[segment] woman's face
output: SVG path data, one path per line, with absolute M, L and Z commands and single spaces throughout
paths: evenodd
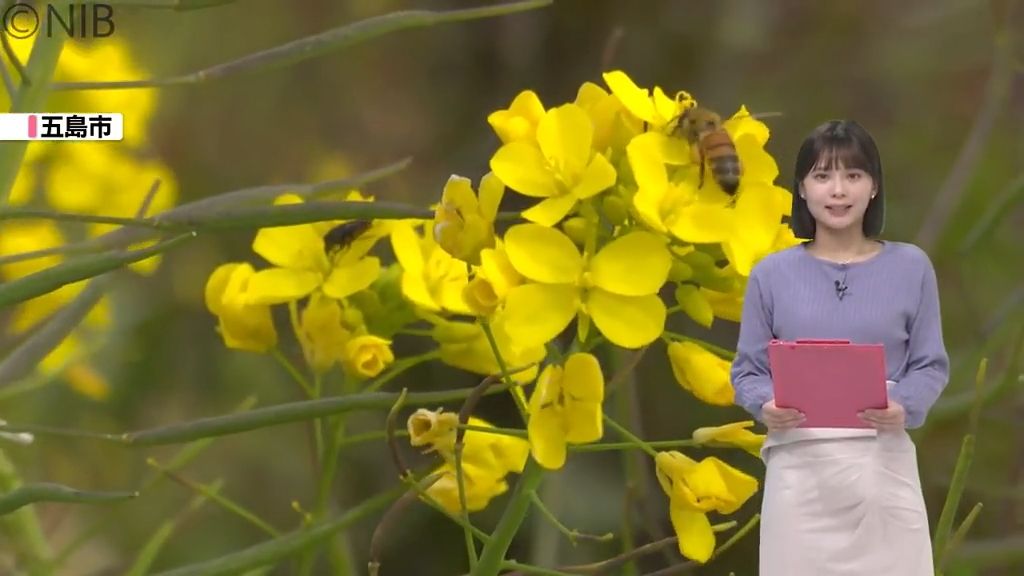
M 812 169 L 802 181 L 801 192 L 817 225 L 838 232 L 853 228 L 860 230 L 869 203 L 876 193 L 875 185 L 870 175 L 864 170 L 853 168 L 846 168 L 837 162 L 827 169 L 819 165 Z

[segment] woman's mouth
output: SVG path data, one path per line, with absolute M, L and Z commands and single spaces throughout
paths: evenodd
M 832 216 L 841 217 L 847 214 L 852 207 L 852 205 L 831 205 L 826 207 L 826 209 Z

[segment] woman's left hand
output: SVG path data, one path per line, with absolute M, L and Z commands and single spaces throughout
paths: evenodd
M 884 409 L 868 409 L 863 411 L 859 414 L 861 419 L 881 431 L 899 431 L 905 429 L 906 413 L 902 405 L 889 399 L 888 408 Z

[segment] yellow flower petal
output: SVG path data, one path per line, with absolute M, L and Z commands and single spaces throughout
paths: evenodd
M 441 310 L 440 304 L 436 302 L 425 277 L 422 273 L 415 273 L 408 271 L 402 272 L 401 285 L 402 294 L 414 304 L 426 310 L 435 312 Z
M 726 241 L 734 234 L 734 214 L 732 210 L 723 206 L 709 204 L 698 202 L 681 208 L 675 211 L 669 223 L 669 229 L 676 238 L 690 243 L 716 243 Z
M 584 171 L 580 180 L 572 190 L 571 194 L 579 199 L 585 199 L 595 195 L 609 188 L 615 184 L 617 175 L 615 169 L 605 157 L 601 154 L 596 154 Z
M 207 308 L 212 314 L 217 315 L 221 314 L 224 309 L 222 302 L 222 297 L 230 279 L 236 268 L 241 267 L 249 267 L 250 271 L 253 268 L 247 263 L 234 262 L 219 265 L 209 276 L 204 290 L 204 299 Z
M 273 265 L 285 268 L 305 270 L 320 270 L 326 268 L 327 263 L 323 240 L 312 225 L 302 223 L 302 225 L 262 228 L 257 232 L 252 245 L 253 250 Z
M 657 295 L 641 296 L 621 296 L 596 288 L 588 292 L 586 304 L 587 311 L 601 333 L 613 343 L 625 348 L 635 349 L 650 343 L 657 339 L 664 329 L 666 314 L 664 302 Z
M 570 195 L 559 195 L 544 200 L 521 213 L 522 217 L 537 224 L 547 227 L 553 226 L 563 219 L 575 206 L 577 202 L 577 197 Z
M 532 413 L 527 426 L 532 457 L 543 467 L 552 470 L 560 469 L 564 465 L 566 457 L 566 442 L 561 414 L 556 409 L 544 409 Z
M 704 513 L 690 510 L 682 506 L 671 504 L 670 509 L 670 515 L 672 524 L 678 538 L 678 547 L 681 554 L 685 557 L 700 563 L 705 563 L 710 559 L 715 547 L 715 536 L 708 518 Z
M 729 406 L 734 403 L 734 390 L 731 383 L 730 363 L 695 343 L 686 341 L 669 343 L 667 351 L 674 376 L 681 385 L 699 399 L 712 405 Z
M 505 235 L 505 249 L 512 266 L 522 275 L 534 281 L 555 284 L 566 284 L 576 282 L 582 272 L 583 262 L 577 248 L 567 236 L 556 229 L 550 228 L 537 224 L 523 224 L 510 227 Z
M 312 293 L 322 283 L 322 277 L 319 273 L 303 270 L 283 268 L 272 268 L 256 272 L 249 281 L 247 292 L 247 304 L 252 305 L 266 305 L 284 303 L 297 300 Z
M 702 427 L 695 429 L 692 435 L 693 440 L 699 443 L 709 443 L 731 445 L 739 447 L 756 457 L 760 457 L 760 451 L 765 440 L 765 435 L 753 433 L 748 429 L 754 425 L 754 420 L 746 420 L 713 427 Z
M 703 292 L 696 286 L 692 284 L 680 284 L 675 293 L 676 298 L 683 311 L 693 320 L 706 328 L 710 328 L 713 322 L 714 316 L 714 311 L 711 305 L 704 296 Z
M 736 511 L 751 497 L 758 491 L 759 484 L 756 478 L 735 468 L 715 457 L 707 457 L 700 463 L 715 467 L 715 473 L 720 480 L 727 496 L 722 497 L 716 509 L 720 514 L 730 514 Z
M 603 413 L 601 405 L 593 402 L 579 402 L 570 400 L 565 403 L 563 417 L 566 424 L 565 441 L 574 444 L 581 444 L 599 441 L 603 436 Z
M 627 155 L 636 183 L 641 190 L 645 188 L 659 191 L 668 185 L 668 178 L 664 163 L 662 150 L 668 137 L 662 133 L 654 132 L 646 132 L 633 138 L 627 146 Z
M 656 118 L 660 119 L 662 123 L 666 123 L 679 115 L 678 105 L 675 100 L 666 95 L 660 86 L 655 86 L 652 92 L 652 102 L 655 110 Z
M 515 142 L 502 146 L 490 160 L 490 167 L 493 173 L 510 188 L 524 195 L 532 197 L 550 197 L 558 194 L 558 185 L 549 169 L 547 161 L 540 149 L 525 142 Z
M 604 376 L 599 362 L 596 357 L 588 353 L 574 353 L 567 358 L 563 369 L 561 385 L 566 394 L 577 400 L 601 403 L 604 397 Z
M 611 91 L 621 102 L 626 109 L 639 118 L 650 123 L 654 121 L 655 117 L 654 106 L 646 90 L 639 88 L 624 72 L 616 70 L 611 72 L 605 73 L 602 76 Z
M 574 104 L 565 104 L 549 111 L 537 126 L 537 138 L 540 148 L 548 162 L 556 166 L 560 173 L 573 177 L 582 174 L 590 159 L 592 152 L 593 127 L 589 118 L 583 109 Z
M 381 268 L 379 259 L 375 257 L 366 257 L 351 265 L 334 268 L 322 287 L 324 293 L 333 298 L 342 299 L 368 288 L 376 281 L 380 274 Z
M 508 109 L 495 111 L 488 116 L 487 120 L 503 143 L 508 143 L 521 140 L 531 141 L 535 138 L 536 125 L 544 115 L 545 110 L 541 101 L 534 91 L 526 90 L 517 95 Z
M 568 326 L 577 313 L 578 305 L 578 290 L 573 286 L 561 284 L 550 285 L 538 284 L 525 284 L 512 289 L 506 299 L 505 309 L 501 315 L 508 335 L 516 345 L 524 347 L 543 345 L 552 340 Z
M 666 281 L 671 264 L 671 255 L 666 246 L 667 242 L 664 238 L 648 232 L 636 231 L 617 238 L 606 245 L 594 256 L 589 265 L 588 272 L 593 284 L 611 293 L 626 296 L 642 296 L 657 293 Z
M 392 228 L 391 237 L 392 248 L 396 258 L 404 271 L 416 275 L 422 275 L 424 264 L 424 257 L 420 239 L 410 224 L 403 222 L 396 222 Z
M 732 117 L 724 121 L 723 125 L 734 141 L 743 136 L 748 135 L 753 137 L 759 146 L 763 147 L 769 138 L 769 129 L 763 122 L 755 118 L 754 119 L 744 104 Z
M 503 197 L 505 185 L 493 172 L 489 172 L 482 177 L 479 187 L 479 210 L 482 216 L 488 221 L 493 222 L 499 210 L 499 207 Z
M 776 180 L 779 174 L 777 163 L 756 141 L 754 136 L 747 134 L 734 141 L 742 166 L 741 186 L 745 186 L 747 183 L 757 181 L 770 184 Z

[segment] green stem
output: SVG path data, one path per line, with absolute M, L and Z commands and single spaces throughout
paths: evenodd
M 273 537 L 279 537 L 281 533 L 254 513 L 227 497 L 220 494 L 217 487 L 205 485 L 182 476 L 160 464 L 155 459 L 151 458 L 146 463 L 181 485 L 210 500 L 224 509 L 256 527 Z
M 469 567 L 471 572 L 475 570 L 478 563 L 478 556 L 475 543 L 471 529 L 472 524 L 469 517 L 464 474 L 464 470 L 462 462 L 462 455 L 464 447 L 464 440 L 456 445 L 455 449 L 454 460 L 458 494 L 459 499 L 461 523 L 464 530 L 464 539 Z
M 19 113 L 36 112 L 45 109 L 51 83 L 66 37 L 62 34 L 37 34 L 25 72 L 29 83 L 22 84 L 17 93 L 12 99 L 11 113 Z M 22 164 L 29 141 L 0 142 L 0 206 L 8 204 L 11 190 Z
M 457 425 L 457 428 L 463 429 L 469 431 L 473 431 L 491 434 L 523 438 L 528 438 L 528 433 L 526 430 L 494 427 L 489 427 L 467 424 L 465 425 Z
M 501 372 L 503 382 L 509 387 L 509 391 L 513 397 L 524 423 L 529 421 L 528 410 L 522 388 L 515 385 L 510 376 L 507 365 L 501 354 L 488 320 L 481 318 L 480 323 L 486 336 Z
M 563 524 L 551 510 L 547 507 L 539 496 L 535 492 L 531 494 L 531 502 L 552 525 L 568 539 L 575 546 L 577 543 L 577 538 L 583 537 L 591 540 L 600 541 L 610 540 L 615 536 L 611 533 L 607 533 L 603 535 L 597 535 L 583 534 L 574 529 L 570 529 Z
M 308 398 L 314 398 L 314 391 L 307 380 L 301 374 L 297 369 L 292 362 L 288 360 L 280 349 L 275 347 L 271 352 L 272 357 L 282 365 L 282 366 L 299 385 Z
M 517 482 L 514 490 L 489 542 L 484 546 L 476 569 L 472 572 L 472 576 L 496 576 L 501 569 L 509 547 L 529 509 L 532 495 L 540 484 L 544 474 L 543 468 L 531 457 L 527 461 L 522 474 Z
M 699 338 L 697 338 L 669 331 L 666 331 L 662 334 L 670 339 L 683 340 L 695 343 L 705 348 L 719 356 L 726 359 L 731 359 L 735 356 L 735 352 L 719 346 L 717 346 Z
M 21 565 L 25 567 L 29 576 L 45 576 L 53 573 L 48 560 L 51 553 L 33 506 L 25 506 L 9 514 L 0 517 L 0 532 L 13 550 Z M 0 492 L 9 493 L 20 487 L 22 483 L 13 465 L 7 458 L 4 452 L 0 449 Z
M 603 414 L 603 418 L 605 423 L 615 430 L 621 435 L 627 439 L 632 446 L 642 449 L 652 457 L 656 457 L 657 455 L 656 451 L 652 448 L 650 444 L 642 440 L 630 432 L 624 427 L 619 424 L 607 414 Z
M 631 442 L 601 443 L 574 445 L 569 445 L 568 449 L 574 451 L 586 452 L 593 451 L 603 451 L 642 448 L 636 441 Z M 693 440 L 668 440 L 664 441 L 657 441 L 643 442 L 644 445 L 653 449 L 669 448 L 688 447 L 698 446 L 701 444 Z
M 636 457 L 641 457 L 631 450 L 626 450 L 621 454 L 626 484 L 624 510 L 621 526 L 621 544 L 623 554 L 627 553 L 636 547 L 631 512 L 635 503 L 639 500 L 633 497 L 638 494 L 642 494 L 644 484 Z M 618 417 L 628 421 L 632 420 L 631 415 L 633 408 L 633 394 L 635 388 L 630 381 L 627 389 L 616 397 Z M 621 568 L 623 576 L 636 576 L 639 572 L 636 562 L 629 558 Z M 619 351 L 613 348 L 610 352 L 615 374 L 619 371 L 622 363 Z
M 64 222 L 110 224 L 131 227 L 137 227 L 161 230 L 172 230 L 176 228 L 147 218 L 131 218 L 86 214 L 59 212 L 50 210 L 38 209 L 15 208 L 0 210 L 0 221 L 18 219 L 48 220 Z
M 386 384 L 405 371 L 421 363 L 440 358 L 440 350 L 431 350 L 431 351 L 418 355 L 405 358 L 395 362 L 387 373 L 377 378 L 369 385 L 365 388 L 364 392 L 376 392 Z

